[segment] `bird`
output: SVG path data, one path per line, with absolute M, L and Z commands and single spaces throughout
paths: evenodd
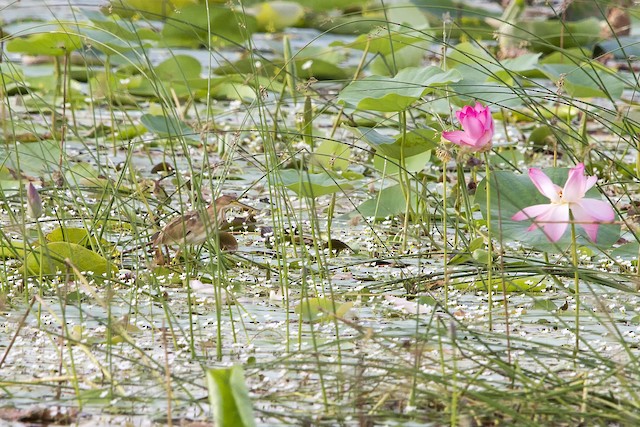
M 235 251 L 239 245 L 233 235 L 220 229 L 229 226 L 226 217 L 227 211 L 235 207 L 244 211 L 255 212 L 254 208 L 238 201 L 235 196 L 227 195 L 222 195 L 209 205 L 205 211 L 190 211 L 170 221 L 157 233 L 152 237 L 151 245 L 156 248 L 155 257 L 157 265 L 166 264 L 162 252 L 162 246 L 168 246 L 174 244 L 185 246 L 190 245 L 199 245 L 205 243 L 212 236 L 217 236 L 221 250 Z M 174 257 L 178 257 L 180 249 Z

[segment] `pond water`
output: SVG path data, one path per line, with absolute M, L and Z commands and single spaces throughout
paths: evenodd
M 109 255 L 121 270 L 113 281 L 69 280 L 63 274 L 46 286 L 15 274 L 17 261 L 8 256 L 3 262 L 4 293 L 0 302 L 0 406 L 30 411 L 37 407 L 57 408 L 81 425 L 148 425 L 210 421 L 205 369 L 242 364 L 259 425 L 422 425 L 447 423 L 441 397 L 463 389 L 469 401 L 487 399 L 515 390 L 534 395 L 573 383 L 593 393 L 631 401 L 637 370 L 640 301 L 634 292 L 581 282 L 578 318 L 570 264 L 562 256 L 551 260 L 567 270 L 556 274 L 536 291 L 503 293 L 500 285 L 490 299 L 483 282 L 486 266 L 473 260 L 445 268 L 441 220 L 409 227 L 408 244 L 403 243 L 404 216 L 379 222 L 352 218 L 355 207 L 386 186 L 385 178 L 367 165 L 368 147 L 343 128 L 331 133 L 338 111 L 326 106 L 341 84 L 318 83 L 314 107 L 328 110 L 314 119 L 316 137 L 334 139 L 353 144 L 350 162 L 363 177 L 353 189 L 308 200 L 271 183 L 276 166 L 305 157 L 290 154 L 309 149 L 279 134 L 274 142 L 282 147 L 273 158 L 266 148 L 265 129 L 298 132 L 304 102 L 276 101 L 277 92 L 249 102 L 225 101 L 196 102 L 185 121 L 204 116 L 215 131 L 175 143 L 148 132 L 126 141 L 89 136 L 89 129 L 137 121 L 160 102 L 155 99 L 117 108 L 88 104 L 72 118 L 77 130 L 64 144 L 64 173 L 86 163 L 114 186 L 102 186 L 83 181 L 58 188 L 44 175 L 42 195 L 48 215 L 16 232 L 16 212 L 24 212 L 24 204 L 15 191 L 6 197 L 1 227 L 8 236 L 35 239 L 61 225 L 87 227 L 101 220 L 102 236 L 120 251 Z M 188 207 L 199 206 L 219 193 L 237 194 L 256 210 L 257 229 L 237 233 L 238 252 L 219 256 L 206 248 L 189 250 L 185 260 L 159 270 L 145 245 L 157 228 Z M 11 27 L 21 20 L 83 20 L 71 7 L 94 7 L 102 2 L 0 1 L 1 19 Z M 205 72 L 213 62 L 239 59 L 244 52 L 149 49 L 150 63 L 158 64 L 176 54 L 188 54 L 202 63 Z M 582 265 L 625 287 L 635 283 L 635 274 L 625 272 L 601 255 Z M 311 324 L 300 314 L 305 303 L 316 304 L 315 298 L 333 299 L 345 312 Z M 290 32 L 294 51 L 309 43 L 324 47 L 343 37 L 303 29 Z M 269 243 L 260 230 L 298 228 L 311 245 Z M 281 41 L 272 35 L 255 35 L 253 48 L 271 59 Z M 35 113 L 11 99 L 12 113 L 42 125 L 49 115 Z M 441 180 L 429 181 L 427 208 L 435 211 L 443 190 Z M 335 255 L 322 247 L 329 225 L 332 237 L 349 247 Z M 178 172 L 163 179 L 153 167 L 167 161 Z M 508 268 L 517 265 L 520 255 L 507 254 L 502 260 Z M 197 200 L 185 182 L 198 183 L 202 193 Z M 342 65 L 357 65 L 359 57 L 351 54 Z M 443 170 L 433 165 L 424 175 L 438 176 Z M 510 147 L 502 131 L 496 146 Z M 448 241 L 457 242 L 460 236 L 449 228 Z M 42 70 L 26 65 L 25 73 L 48 73 Z M 576 319 L 579 323 L 579 348 L 575 351 Z M 517 136 L 522 130 L 511 126 L 505 132 Z M 335 217 L 328 225 L 329 205 Z M 6 54 L 13 61 L 22 59 L 16 54 Z

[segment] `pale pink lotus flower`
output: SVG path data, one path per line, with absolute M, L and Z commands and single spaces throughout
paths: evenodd
M 459 146 L 464 149 L 475 152 L 483 152 L 491 149 L 494 130 L 494 122 L 489 108 L 477 102 L 474 107 L 466 106 L 456 112 L 456 115 L 463 129 L 464 130 L 446 131 L 442 132 L 442 136 L 449 141 Z
M 586 192 L 596 184 L 597 176 L 584 176 L 584 163 L 580 163 L 574 167 L 570 169 L 567 180 L 563 188 L 553 183 L 550 178 L 539 169 L 535 168 L 529 168 L 529 176 L 539 192 L 549 199 L 551 203 L 534 205 L 525 208 L 513 215 L 512 220 L 518 221 L 528 219 L 534 219 L 533 224 L 527 229 L 530 231 L 540 227 L 551 242 L 556 242 L 561 238 L 571 221 L 570 211 L 574 222 L 582 227 L 592 241 L 596 242 L 599 224 L 613 222 L 615 214 L 610 204 L 602 200 L 585 198 Z

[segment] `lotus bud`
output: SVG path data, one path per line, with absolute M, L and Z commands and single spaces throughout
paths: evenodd
M 42 201 L 38 191 L 33 184 L 34 183 L 29 182 L 27 186 L 27 207 L 28 213 L 32 218 L 37 219 L 42 216 L 43 212 Z

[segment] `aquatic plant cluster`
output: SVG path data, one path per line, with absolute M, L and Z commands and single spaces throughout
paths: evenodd
M 221 426 L 288 425 L 638 425 L 640 401 L 635 389 L 639 376 L 640 145 L 634 20 L 640 9 L 626 0 L 584 0 L 579 2 L 453 1 L 298 0 L 294 1 L 112 0 L 106 5 L 0 1 L 0 383 L 0 422 L 168 425 L 212 422 Z

